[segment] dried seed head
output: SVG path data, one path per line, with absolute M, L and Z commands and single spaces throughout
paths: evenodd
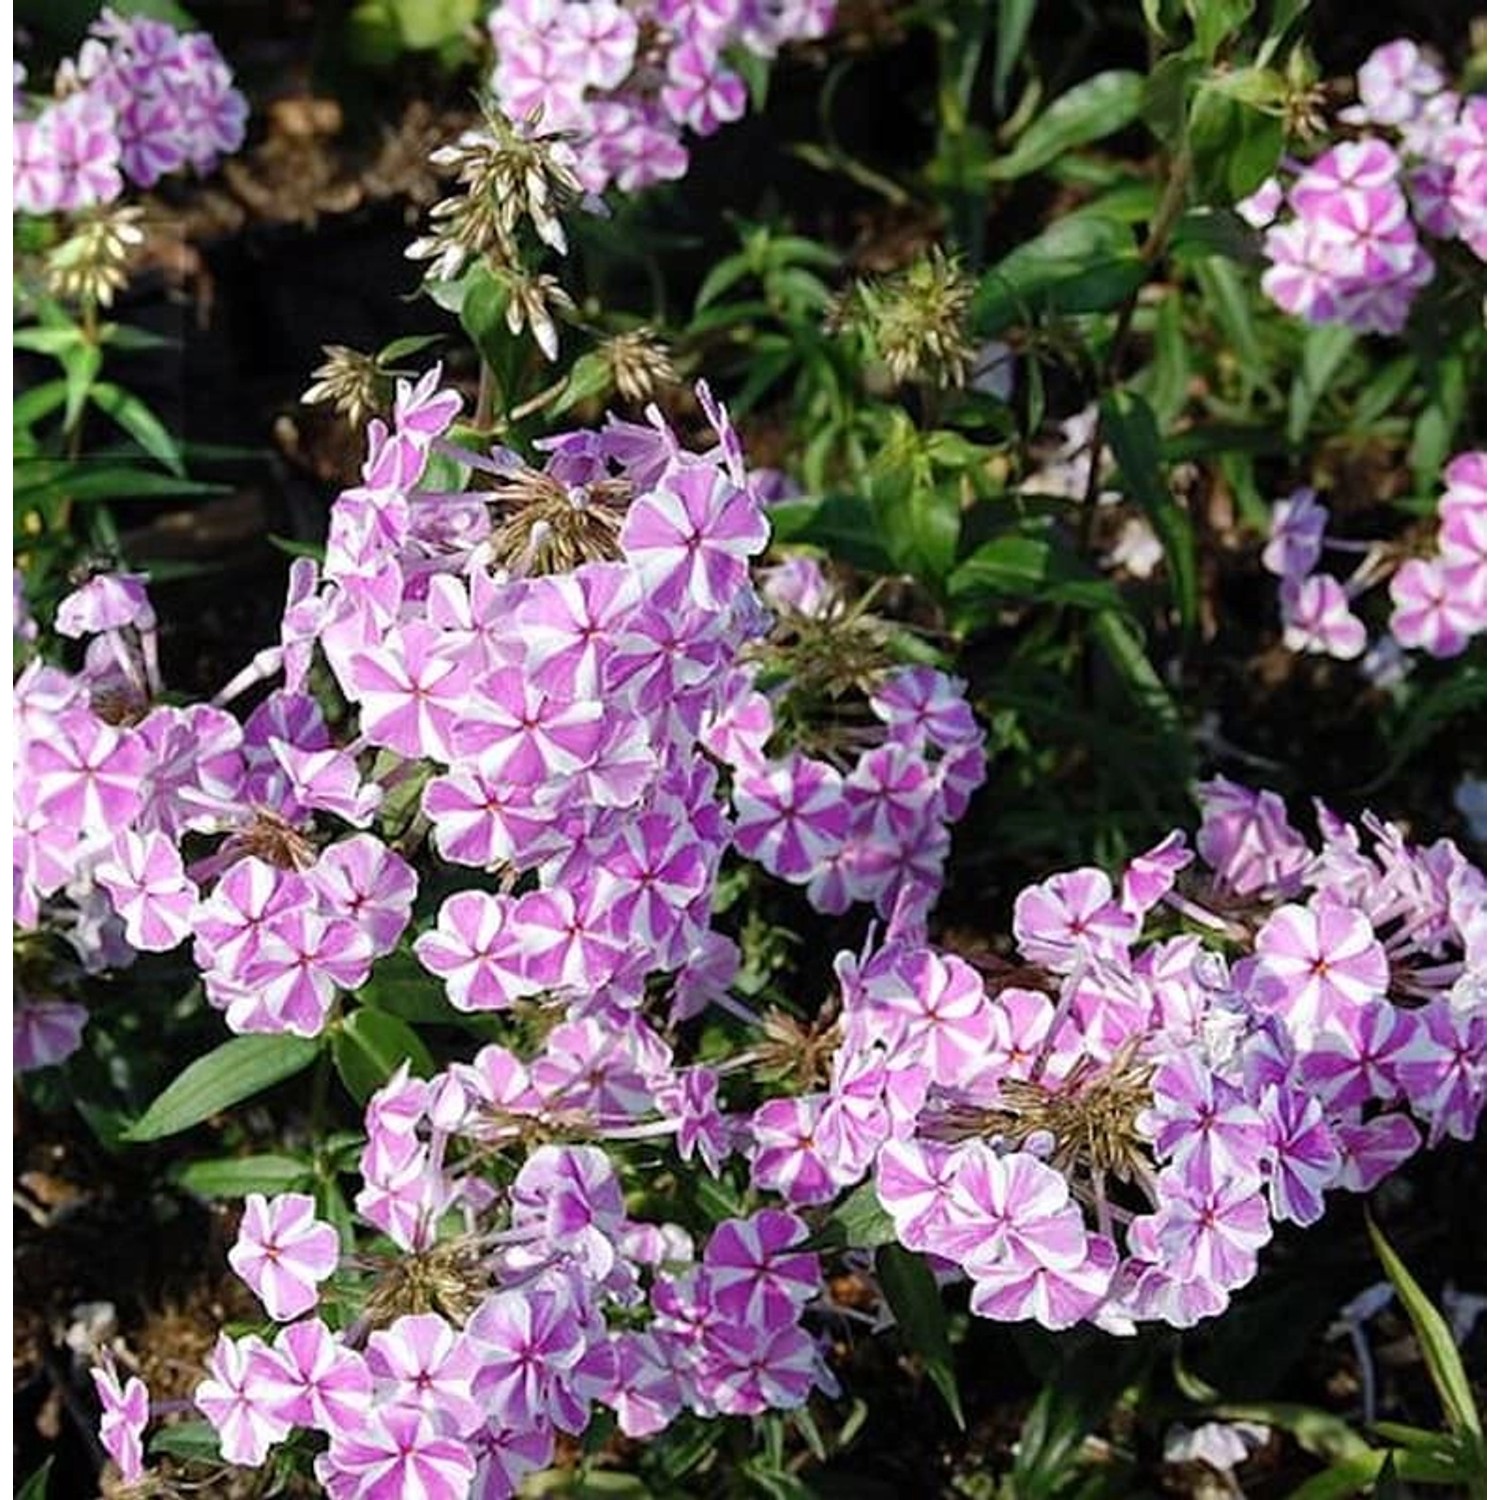
M 617 537 L 625 512 L 635 495 L 631 484 L 617 478 L 569 488 L 542 471 L 523 466 L 493 483 L 493 492 L 483 494 L 498 518 L 491 536 L 491 551 L 495 565 L 513 576 L 567 573 L 586 562 L 619 560 L 621 554 Z
M 435 1312 L 461 1326 L 492 1288 L 479 1245 L 468 1236 L 443 1241 L 429 1249 L 405 1256 L 391 1264 L 377 1283 L 366 1306 L 365 1316 L 373 1327 L 384 1327 L 402 1316 Z
M 648 402 L 660 387 L 676 384 L 678 377 L 665 345 L 655 337 L 649 328 L 642 327 L 604 340 L 598 347 L 614 388 L 625 400 L 640 404 Z
M 561 218 L 582 199 L 582 188 L 574 170 L 574 156 L 565 134 L 537 132 L 538 114 L 519 124 L 510 121 L 493 103 L 484 107 L 483 124 L 431 154 L 432 165 L 453 175 L 462 191 L 441 201 L 432 211 L 432 233 L 408 247 L 409 258 L 433 260 L 429 273 L 446 280 L 456 276 L 471 257 L 482 256 L 499 266 L 515 267 L 520 261 L 514 234 L 523 214 L 543 243 L 565 256 L 569 247 Z
M 391 379 L 381 369 L 376 358 L 345 346 L 327 345 L 322 347 L 327 360 L 312 373 L 314 382 L 301 397 L 302 404 L 312 405 L 329 404 L 356 429 L 388 408 L 392 392 Z

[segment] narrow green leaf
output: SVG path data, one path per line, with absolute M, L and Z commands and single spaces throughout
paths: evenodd
M 1134 392 L 1116 390 L 1107 393 L 1100 403 L 1100 415 L 1106 439 L 1117 464 L 1126 497 L 1143 507 L 1165 551 L 1179 616 L 1185 633 L 1197 626 L 1198 590 L 1195 544 L 1191 520 L 1170 491 L 1164 479 L 1160 435 L 1151 405 Z
M 907 1344 L 923 1361 L 925 1371 L 940 1394 L 960 1431 L 965 1427 L 948 1330 L 948 1316 L 932 1271 L 923 1257 L 895 1243 L 882 1246 L 876 1254 L 876 1275 Z
M 307 1162 L 289 1156 L 267 1154 L 194 1162 L 185 1165 L 175 1175 L 176 1183 L 185 1190 L 205 1198 L 241 1198 L 254 1191 L 270 1195 L 304 1188 L 312 1180 L 312 1170 Z
M 1305 1452 L 1331 1463 L 1360 1459 L 1371 1453 L 1371 1448 L 1350 1425 L 1334 1415 L 1319 1408 L 1290 1402 L 1237 1402 L 1214 1404 L 1208 1414 L 1220 1420 L 1251 1422 L 1273 1427 L 1288 1434 Z
M 177 441 L 145 403 L 135 396 L 112 383 L 100 381 L 93 384 L 89 399 L 141 445 L 145 451 L 178 477 L 185 477 L 185 471 Z
M 1483 1429 L 1477 1405 L 1455 1341 L 1444 1317 L 1422 1290 L 1390 1245 L 1367 1214 L 1368 1231 L 1384 1269 L 1413 1324 L 1428 1372 L 1433 1380 L 1449 1424 L 1455 1432 L 1468 1434 L 1482 1444 Z
M 1009 81 L 1018 62 L 1037 7 L 1037 0 L 996 0 L 995 39 L 995 57 L 992 78 L 992 104 L 998 115 L 1005 112 Z
M 377 363 L 383 367 L 393 365 L 406 357 L 445 341 L 448 335 L 436 334 L 410 335 L 397 338 L 384 345 L 375 356 Z
M 30 464 L 16 479 L 15 498 L 23 502 L 35 502 L 45 496 L 65 497 L 76 502 L 138 498 L 168 498 L 230 492 L 231 486 L 175 477 L 141 469 L 110 465 L 102 466 L 51 462 Z
M 340 1077 L 356 1102 L 363 1104 L 380 1088 L 386 1084 L 403 1061 L 409 1061 L 415 1074 L 424 1078 L 432 1073 L 434 1065 L 426 1046 L 408 1024 L 395 1015 L 374 1008 L 359 1008 L 346 1016 L 334 1034 L 333 1057 Z
M 13 403 L 13 426 L 26 428 L 64 405 L 67 397 L 67 384 L 63 379 L 58 379 L 40 384 L 17 395 Z
M 1362 796 L 1385 786 L 1447 723 L 1466 713 L 1482 711 L 1487 701 L 1487 674 L 1483 663 L 1464 662 L 1438 680 L 1431 688 L 1422 690 L 1401 715 L 1386 753 L 1386 763 L 1380 774 L 1355 790 Z
M 65 352 L 84 343 L 83 331 L 76 327 L 51 328 L 27 327 L 13 330 L 12 338 L 13 346 L 18 349 L 60 357 Z
M 126 1135 L 129 1140 L 141 1143 L 174 1135 L 253 1095 L 306 1069 L 318 1054 L 319 1041 L 288 1035 L 247 1035 L 234 1037 L 189 1065 L 154 1101 Z
M 1317 404 L 1357 342 L 1358 334 L 1346 325 L 1334 323 L 1309 329 L 1305 337 L 1300 368 L 1293 382 L 1288 404 L 1288 436 L 1292 443 L 1300 444 L 1309 430 Z
M 1108 70 L 1097 74 L 1061 95 L 1026 128 L 1015 149 L 990 164 L 986 175 L 1001 181 L 1010 181 L 1041 169 L 1063 153 L 1118 132 L 1135 119 L 1141 108 L 1144 78 L 1132 70 Z
M 50 1476 L 55 1458 L 49 1456 L 40 1467 L 31 1474 L 16 1493 L 16 1500 L 46 1500 Z
M 92 386 L 102 365 L 102 353 L 94 344 L 76 344 L 61 352 L 59 357 L 63 363 L 67 388 L 64 421 L 65 426 L 70 432 L 82 417 Z

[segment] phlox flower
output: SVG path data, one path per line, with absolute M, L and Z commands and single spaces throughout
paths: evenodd
M 218 1432 L 221 1455 L 229 1462 L 254 1468 L 263 1464 L 271 1447 L 288 1436 L 292 1422 L 282 1415 L 287 1403 L 289 1376 L 280 1357 L 256 1335 L 236 1340 L 221 1332 L 208 1362 L 208 1376 L 194 1391 L 193 1402 Z
M 441 1434 L 424 1412 L 411 1405 L 375 1406 L 361 1429 L 337 1433 L 329 1449 L 316 1460 L 315 1470 L 334 1500 L 467 1500 L 477 1464 L 465 1441 Z
M 525 996 L 535 993 L 541 986 L 527 976 L 523 949 L 509 922 L 510 903 L 504 898 L 480 891 L 462 891 L 448 897 L 439 909 L 436 928 L 417 937 L 414 953 L 421 966 L 442 978 L 449 1001 L 460 1011 L 505 1010 Z
M 779 1193 L 791 1204 L 802 1206 L 830 1202 L 837 1194 L 837 1185 L 814 1145 L 817 1122 L 828 1099 L 823 1093 L 797 1097 L 773 1099 L 761 1104 L 752 1115 L 749 1126 L 753 1144 L 748 1151 L 752 1182 L 759 1188 Z
M 1015 900 L 1013 928 L 1020 951 L 1032 961 L 1061 972 L 1071 967 L 1077 959 L 1092 952 L 1104 956 L 1119 955 L 1140 932 L 1140 918 L 1127 913 L 1115 900 L 1109 877 L 1099 869 L 1083 868 L 1049 877 L 1040 884 L 1027 887 Z
M 569 1374 L 582 1358 L 587 1346 L 582 1319 L 575 1298 L 549 1288 L 515 1288 L 488 1296 L 469 1318 L 464 1335 L 480 1361 L 472 1386 L 487 1415 L 515 1432 L 558 1426 L 570 1432 L 582 1431 L 588 1412 L 568 1393 Z
M 479 1402 L 476 1379 L 480 1370 L 480 1354 L 466 1335 L 456 1331 L 446 1319 L 435 1313 L 407 1314 L 371 1334 L 365 1358 L 374 1381 L 374 1412 L 384 1411 L 394 1404 L 414 1409 L 430 1420 L 437 1431 L 460 1436 L 482 1424 L 486 1414 Z
M 198 898 L 196 888 L 186 877 L 178 847 L 162 832 L 139 833 L 127 828 L 117 833 L 109 856 L 94 868 L 95 879 L 108 891 L 115 910 L 125 922 L 126 939 L 138 950 L 158 952 L 170 951 L 191 934 L 190 916 Z
M 1269 537 L 1261 555 L 1262 564 L 1270 572 L 1285 579 L 1300 581 L 1311 574 L 1319 559 L 1329 512 L 1318 502 L 1313 489 L 1303 488 L 1295 491 L 1286 499 L 1273 502 Z
M 766 1208 L 745 1219 L 727 1220 L 717 1225 L 704 1248 L 703 1259 L 710 1299 L 717 1314 L 739 1325 L 763 1330 L 791 1324 L 798 1319 L 803 1305 L 817 1295 L 823 1282 L 816 1254 L 794 1250 L 809 1238 L 805 1224 L 793 1212 Z
M 31 999 L 17 996 L 13 1009 L 13 1066 L 17 1072 L 26 1072 L 60 1063 L 77 1051 L 82 1044 L 82 1033 L 88 1019 L 88 1009 L 75 1003 L 61 1000 Z
M 1288 578 L 1282 585 L 1279 596 L 1283 623 L 1283 642 L 1289 650 L 1329 655 L 1340 660 L 1353 660 L 1363 654 L 1367 641 L 1366 627 L 1351 611 L 1348 597 L 1339 582 L 1329 574 L 1314 574 L 1299 580 Z
M 1390 594 L 1395 607 L 1390 620 L 1391 633 L 1399 644 L 1410 649 L 1421 649 L 1440 659 L 1455 657 L 1465 649 L 1471 638 L 1485 628 L 1484 592 L 1473 587 L 1470 572 L 1449 570 L 1441 557 L 1435 559 L 1415 558 L 1403 562 L 1390 581 Z
M 779 877 L 798 884 L 810 879 L 819 860 L 833 854 L 848 831 L 849 813 L 841 777 L 833 767 L 797 752 L 783 761 L 769 764 L 763 772 L 752 772 L 736 777 L 734 796 L 736 815 L 735 848 Z
M 1389 961 L 1365 914 L 1320 894 L 1309 905 L 1287 904 L 1276 909 L 1255 938 L 1255 968 L 1249 991 L 1256 1003 L 1282 1017 L 1295 1038 L 1305 1044 L 1325 1027 L 1350 1025 L 1349 1012 L 1383 995 L 1389 980 Z
M 131 1376 L 122 1385 L 112 1360 L 106 1355 L 104 1365 L 91 1368 L 90 1373 L 102 1406 L 99 1436 L 104 1448 L 120 1471 L 120 1481 L 126 1485 L 136 1484 L 144 1475 L 143 1450 L 143 1433 L 149 1419 L 149 1394 L 146 1385 L 139 1377 Z
M 770 1410 L 794 1410 L 804 1406 L 814 1385 L 819 1382 L 821 1362 L 811 1336 L 797 1324 L 764 1329 L 731 1322 L 716 1323 L 711 1329 L 701 1385 L 716 1411 L 734 1415 L 754 1415 Z
M 254 1192 L 247 1197 L 237 1239 L 229 1254 L 229 1263 L 239 1277 L 252 1289 L 273 1318 L 286 1323 L 316 1306 L 318 1284 L 334 1272 L 339 1256 L 339 1237 L 334 1227 L 317 1219 L 315 1200 L 309 1195 L 285 1192 L 272 1199 Z
M 288 1383 L 295 1393 L 283 1413 L 296 1426 L 314 1428 L 331 1436 L 360 1429 L 372 1408 L 374 1381 L 364 1357 L 335 1338 L 326 1325 L 316 1317 L 289 1324 L 278 1332 L 273 1346 L 285 1367 Z
M 619 538 L 626 557 L 638 570 L 654 602 L 667 609 L 686 598 L 701 610 L 719 610 L 730 604 L 735 593 L 749 582 L 748 559 L 763 550 L 771 534 L 768 521 L 744 489 L 732 483 L 716 466 L 700 463 L 680 467 L 663 477 L 658 487 L 637 497 L 627 513 Z

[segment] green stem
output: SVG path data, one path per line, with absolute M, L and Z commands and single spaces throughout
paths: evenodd
M 1191 178 L 1191 156 L 1185 143 L 1179 146 L 1171 161 L 1167 180 L 1140 253 L 1146 274 L 1121 305 L 1101 375 L 1100 395 L 1116 384 L 1121 375 L 1124 357 L 1142 287 L 1165 250 L 1171 234 L 1185 206 Z M 1091 541 L 1097 508 L 1102 464 L 1102 422 L 1096 422 L 1090 445 L 1088 480 L 1080 515 L 1079 547 L 1086 550 Z

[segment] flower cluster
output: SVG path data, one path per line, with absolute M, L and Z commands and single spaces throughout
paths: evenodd
M 125 180 L 147 189 L 165 176 L 188 166 L 203 174 L 243 143 L 248 108 L 212 38 L 203 32 L 180 33 L 168 24 L 141 16 L 122 17 L 106 9 L 76 57 L 57 70 L 56 96 L 14 121 L 13 186 L 15 208 L 33 214 L 76 211 L 110 204 L 123 192 Z
M 1418 1148 L 1423 1139 L 1472 1138 L 1484 1097 L 1484 880 L 1449 841 L 1413 850 L 1394 828 L 1366 815 L 1367 848 L 1357 829 L 1320 807 L 1321 848 L 1301 838 L 1276 795 L 1253 793 L 1220 778 L 1200 788 L 1205 817 L 1197 847 L 1208 872 L 1199 876 L 1180 832 L 1131 862 L 1117 884 L 1094 868 L 1058 874 L 1022 893 L 1015 906 L 1015 944 L 1027 964 L 992 997 L 969 966 L 928 951 L 881 953 L 844 975 L 848 1036 L 884 1040 L 887 1076 L 917 1061 L 882 1014 L 895 993 L 949 1044 L 890 1092 L 891 1136 L 875 1153 L 875 1184 L 904 1244 L 959 1267 L 972 1282 L 973 1311 L 1002 1320 L 1032 1318 L 1053 1329 L 1085 1321 L 1120 1333 L 1149 1318 L 1184 1327 L 1224 1310 L 1231 1292 L 1249 1282 L 1275 1222 L 1314 1223 L 1334 1187 L 1366 1192 Z M 1175 910 L 1186 930 L 1142 943 L 1142 932 Z
M 736 48 L 766 58 L 790 41 L 822 37 L 833 24 L 834 0 L 796 0 L 793 4 L 751 0 L 506 0 L 488 18 L 496 55 L 492 86 L 502 108 L 515 120 L 534 119 L 547 131 L 566 131 L 576 139 L 578 176 L 588 190 L 601 193 L 610 184 L 629 192 L 683 176 L 687 168 L 686 130 L 703 137 L 744 116 L 748 96 L 746 82 L 728 61 Z
M 658 413 L 546 439 L 538 462 L 455 442 L 461 400 L 431 370 L 370 425 L 362 479 L 335 502 L 324 562 L 294 562 L 280 637 L 210 704 L 163 703 L 152 605 L 138 576 L 99 575 L 63 600 L 54 627 L 84 645 L 76 673 L 33 660 L 16 685 L 17 1059 L 40 1066 L 75 1047 L 87 1013 L 50 989 L 62 950 L 80 970 L 118 970 L 142 952 L 184 949 L 231 1030 L 327 1038 L 382 959 L 401 948 L 499 1039 L 421 1079 L 405 1064 L 369 1101 L 346 1227 L 303 1194 L 250 1195 L 229 1263 L 264 1305 L 266 1328 L 220 1339 L 194 1398 L 230 1463 L 257 1466 L 301 1430 L 327 1437 L 314 1469 L 331 1497 L 509 1495 L 602 1408 L 628 1436 L 650 1436 L 685 1411 L 712 1417 L 798 1408 L 834 1384 L 818 1340 L 849 1317 L 823 1294 L 823 1255 L 841 1254 L 828 1206 L 862 1186 L 889 1214 L 891 1237 L 969 1283 L 978 1316 L 1125 1331 L 1148 1319 L 1184 1326 L 1222 1311 L 1280 1222 L 1313 1223 L 1333 1188 L 1366 1191 L 1424 1142 L 1473 1136 L 1484 1095 L 1484 880 L 1448 842 L 1417 849 L 1372 817 L 1358 830 L 1321 808 L 1316 846 L 1294 831 L 1281 800 L 1219 780 L 1204 786 L 1198 867 L 1181 831 L 1131 861 L 1117 880 L 1094 868 L 1059 873 L 1020 894 L 1011 955 L 963 959 L 928 940 L 951 825 L 984 775 L 982 733 L 955 678 L 902 658 L 903 640 L 806 556 L 754 569 L 770 528 L 726 413 L 700 389 L 708 448 L 687 447 Z M 712 923 L 721 869 L 737 854 L 835 914 L 867 901 L 877 918 L 862 953 L 841 953 L 824 1003 L 758 1012 L 732 993 L 741 954 Z M 104 1371 L 105 1440 L 124 1476 L 140 1475 L 145 1397 Z M 663 1201 L 656 1183 L 677 1170 L 719 1178 L 720 1209 Z M 712 1052 L 689 1021 L 717 1009 Z M 242 722 L 227 707 L 254 687 L 259 701 Z
M 674 1015 L 691 1015 L 729 983 L 737 950 L 709 927 L 717 872 L 731 848 L 808 891 L 820 911 L 871 901 L 884 916 L 919 924 L 939 891 L 948 830 L 984 773 L 980 731 L 954 678 L 895 660 L 873 619 L 848 608 L 810 560 L 793 560 L 764 574 L 762 603 L 749 565 L 769 534 L 725 413 L 703 393 L 718 442 L 707 455 L 685 450 L 660 418 L 552 439 L 540 470 L 501 449 L 484 456 L 445 443 L 460 399 L 438 389 L 436 370 L 416 385 L 399 383 L 392 425 L 373 421 L 363 481 L 335 503 L 325 564 L 294 563 L 281 637 L 211 704 L 161 704 L 153 612 L 138 576 L 98 576 L 62 603 L 58 632 L 90 639 L 78 674 L 33 660 L 17 682 L 16 920 L 34 946 L 61 936 L 84 968 L 101 970 L 190 941 L 207 997 L 234 1030 L 315 1036 L 407 932 L 420 879 L 408 856 L 426 838 L 440 859 L 477 875 L 442 903 L 414 950 L 460 1010 L 505 1010 L 541 994 L 570 1007 L 572 1021 L 624 1026 L 639 1012 L 651 974 L 674 974 Z M 17 1024 L 26 1065 L 52 1063 L 78 1043 L 79 1008 L 24 984 Z M 342 743 L 308 683 L 316 653 L 341 689 L 359 733 Z M 420 479 L 436 444 L 482 486 L 457 494 L 424 492 Z M 277 670 L 283 682 L 241 722 L 223 705 Z M 403 838 L 374 820 L 396 798 L 410 809 Z
M 597 1146 L 541 1145 L 530 1154 L 511 1186 L 504 1214 L 480 1180 L 445 1175 L 439 1160 L 447 1141 L 493 1138 L 504 1064 L 483 1052 L 475 1063 L 425 1084 L 401 1073 L 370 1102 L 365 1170 L 380 1175 L 414 1166 L 427 1183 L 427 1210 L 464 1198 L 470 1229 L 437 1240 L 435 1216 L 387 1226 L 406 1257 L 388 1261 L 360 1319 L 338 1334 L 313 1309 L 338 1238 L 299 1194 L 252 1200 L 230 1260 L 279 1324 L 273 1338 L 221 1336 L 194 1401 L 218 1432 L 223 1457 L 236 1464 L 257 1465 L 298 1427 L 324 1433 L 331 1441 L 315 1467 L 330 1496 L 412 1492 L 426 1496 L 511 1495 L 523 1475 L 549 1464 L 558 1434 L 581 1435 L 597 1406 L 612 1411 L 623 1432 L 639 1438 L 660 1431 L 685 1408 L 703 1417 L 802 1407 L 815 1384 L 836 1391 L 801 1314 L 822 1287 L 818 1257 L 802 1248 L 809 1230 L 795 1214 L 771 1207 L 718 1224 L 696 1257 L 691 1237 L 680 1227 L 631 1221 L 611 1159 Z M 367 1189 L 361 1200 L 367 1217 L 376 1198 L 388 1205 L 395 1197 Z
M 1308 163 L 1286 162 L 1290 185 L 1273 176 L 1239 208 L 1254 227 L 1266 229 L 1264 248 L 1270 262 L 1262 281 L 1264 291 L 1282 309 L 1312 324 L 1340 323 L 1361 332 L 1397 333 L 1405 326 L 1412 302 L 1434 274 L 1433 259 L 1417 238 L 1419 229 L 1436 239 L 1460 239 L 1482 260 L 1486 258 L 1486 100 L 1481 94 L 1466 98 L 1445 87 L 1444 77 L 1409 40 L 1378 47 L 1358 72 L 1359 104 L 1344 112 L 1342 120 L 1365 130 L 1356 138 L 1339 142 Z M 1382 132 L 1395 133 L 1395 145 Z
M 1328 510 L 1305 488 L 1273 506 L 1271 533 L 1261 557 L 1266 568 L 1282 580 L 1279 595 L 1285 644 L 1293 650 L 1353 660 L 1366 654 L 1367 628 L 1350 606 L 1357 596 L 1388 575 L 1391 610 L 1388 623 L 1391 650 L 1420 650 L 1440 659 L 1456 656 L 1485 628 L 1487 600 L 1486 573 L 1487 468 L 1485 451 L 1471 451 L 1456 456 L 1445 469 L 1447 487 L 1437 505 L 1438 523 L 1432 555 L 1410 556 L 1393 567 L 1390 547 L 1327 538 Z M 1345 582 L 1318 567 L 1328 549 L 1361 554 L 1359 565 Z
M 194 1397 L 230 1463 L 257 1465 L 300 1428 L 329 1437 L 315 1467 L 328 1494 L 510 1495 L 601 1407 L 633 1438 L 660 1432 L 677 1414 L 744 1415 L 803 1406 L 814 1388 L 836 1393 L 815 1329 L 846 1314 L 823 1295 L 823 1255 L 839 1255 L 837 1236 L 811 1237 L 825 1203 L 870 1182 L 899 1242 L 969 1281 L 976 1315 L 1061 1329 L 1084 1321 L 1121 1334 L 1150 1319 L 1184 1327 L 1222 1312 L 1280 1223 L 1313 1224 L 1332 1190 L 1369 1191 L 1426 1140 L 1473 1138 L 1484 1097 L 1485 881 L 1447 841 L 1419 849 L 1368 813 L 1360 830 L 1319 806 L 1316 843 L 1294 830 L 1281 799 L 1218 779 L 1202 786 L 1197 857 L 1179 831 L 1131 861 L 1115 882 L 1099 869 L 1067 870 L 1025 890 L 1014 905 L 1015 957 L 976 967 L 908 932 L 836 961 L 838 996 L 801 1042 L 795 1091 L 733 1115 L 717 1099 L 735 1063 L 686 1063 L 637 1015 L 610 1026 L 564 1018 L 547 1029 L 532 1057 L 497 1043 L 423 1081 L 403 1067 L 368 1103 L 355 1213 L 375 1232 L 357 1257 L 303 1195 L 250 1196 L 230 1261 L 273 1320 L 265 1332 L 221 1337 Z M 633 1154 L 660 1138 L 720 1176 L 786 1202 L 733 1211 L 703 1235 L 627 1212 Z M 143 1397 L 100 1376 L 111 1448 L 138 1463 Z M 766 1063 L 796 1028 L 744 1014 L 767 1037 L 751 1054 Z

